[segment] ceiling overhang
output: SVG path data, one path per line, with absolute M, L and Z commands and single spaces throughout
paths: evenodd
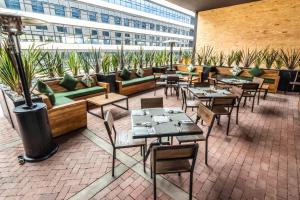
M 255 1 L 259 1 L 257 0 L 166 0 L 168 1 L 179 6 L 184 8 L 195 12 L 208 10 L 213 9 L 230 6 L 240 4 L 247 3 Z

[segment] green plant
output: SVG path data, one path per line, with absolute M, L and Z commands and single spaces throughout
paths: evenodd
M 218 60 L 218 66 L 223 66 L 225 58 L 225 56 L 223 52 L 222 51 L 219 53 Z
M 209 46 L 205 46 L 200 49 L 200 53 L 198 53 L 202 56 L 203 60 L 202 61 L 204 65 L 210 65 L 211 63 L 211 57 L 213 54 L 213 50 L 214 48 Z
M 226 63 L 228 67 L 231 67 L 234 62 L 235 62 L 235 57 L 236 59 L 235 54 L 234 50 L 233 52 L 232 50 L 228 56 L 227 54 L 227 58 L 226 62 L 228 63 Z
M 216 56 L 211 56 L 210 61 L 209 63 L 213 66 L 217 66 L 218 61 L 218 57 Z
M 149 63 L 150 67 L 153 67 L 154 63 L 155 51 L 153 51 L 149 53 L 150 55 L 149 56 L 149 60 L 150 58 Z
M 134 54 L 133 52 L 127 52 L 125 55 L 125 62 L 128 67 L 129 70 L 130 68 L 131 63 L 132 65 L 132 61 Z
M 67 62 L 67 65 L 74 76 L 77 76 L 80 69 L 81 63 L 81 61 L 77 53 L 73 51 L 69 54 L 69 58 Z
M 165 66 L 166 65 L 168 65 L 170 53 L 169 55 L 167 51 L 165 50 L 167 49 L 165 49 L 159 53 L 161 53 L 161 64 Z
M 243 67 L 248 68 L 255 62 L 257 55 L 257 50 L 253 50 L 248 49 L 244 50 L 242 52 L 242 58 L 241 60 L 243 64 Z
M 270 69 L 276 60 L 278 56 L 278 52 L 276 50 L 272 49 L 273 50 L 268 51 L 270 50 L 266 50 L 265 57 L 264 55 L 264 60 L 266 68 Z
M 124 67 L 124 51 L 123 42 L 121 45 L 121 50 L 118 49 L 117 52 L 116 57 L 117 55 L 118 65 L 120 68 L 121 69 L 125 68 Z
M 162 61 L 160 52 L 156 51 L 158 52 L 155 52 L 154 57 L 154 63 L 156 67 L 160 67 L 162 65 Z
M 191 52 L 189 51 L 184 51 L 182 57 L 182 62 L 185 66 L 186 65 L 190 64 L 191 60 Z
M 198 53 L 197 55 L 197 59 L 198 65 L 202 65 L 203 60 L 203 56 L 202 55 Z
M 237 68 L 242 60 L 243 52 L 241 50 L 237 50 L 239 51 L 236 51 L 234 55 L 235 57 L 235 66 L 236 64 Z
M 45 52 L 45 54 L 44 59 L 40 61 L 41 66 L 39 72 L 44 75 L 50 78 L 54 78 L 55 76 L 55 58 L 53 54 L 49 52 Z
M 8 51 L 9 51 L 6 44 L 3 44 L 2 48 L 0 50 L 0 82 L 7 86 L 13 91 L 19 93 L 17 94 L 21 94 L 21 88 L 19 82 L 19 78 L 18 73 L 16 69 L 11 61 L 11 58 Z
M 180 47 L 179 51 L 178 55 L 179 53 L 178 58 L 178 63 L 182 63 L 182 57 L 183 51 L 182 53 L 182 48 Z
M 65 73 L 64 62 L 64 53 L 61 53 L 57 51 L 56 52 L 54 56 L 56 61 L 55 64 L 55 71 L 57 76 L 59 77 L 63 77 Z
M 261 65 L 264 60 L 267 50 L 266 49 L 264 50 L 258 51 L 256 54 L 256 59 L 255 57 L 254 65 L 255 67 L 260 68 Z
M 135 69 L 136 71 L 138 64 L 139 66 L 140 59 L 139 58 L 139 54 L 137 53 L 133 53 L 132 60 L 132 64 L 131 62 L 133 69 Z
M 111 64 L 110 58 L 111 59 L 109 54 L 107 53 L 105 53 L 102 60 L 101 67 L 102 65 L 102 70 L 103 74 L 107 75 L 108 73 L 109 75 Z
M 90 62 L 90 58 L 89 54 L 80 54 L 79 57 L 81 65 L 82 68 L 85 74 L 89 74 L 90 72 L 91 67 L 92 69 L 92 63 Z
M 116 54 L 111 54 L 110 63 L 111 61 L 111 66 L 115 72 L 119 69 L 118 68 L 120 62 L 119 61 L 120 57 Z
M 275 67 L 278 71 L 279 70 L 283 67 L 283 62 L 280 56 L 277 56 L 276 60 L 275 61 Z
M 145 53 L 145 60 L 144 58 L 145 62 L 145 67 L 148 67 L 150 62 L 152 58 L 152 52 L 149 52 Z
M 139 60 L 139 67 L 142 68 L 143 68 L 144 56 L 143 48 L 141 47 L 140 46 L 140 50 L 138 54 L 137 55 L 137 56 Z
M 298 49 L 293 49 L 287 50 L 281 49 L 280 56 L 282 61 L 285 66 L 286 67 L 290 70 L 294 70 L 295 68 L 299 67 L 300 61 L 300 50 Z
M 99 49 L 95 49 L 93 48 L 91 52 L 90 60 L 92 64 L 93 62 L 93 67 L 96 73 L 99 73 L 100 72 L 101 60 L 101 52 L 99 47 Z

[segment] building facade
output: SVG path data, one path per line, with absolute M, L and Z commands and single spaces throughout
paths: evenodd
M 0 8 L 6 12 L 11 12 L 23 16 L 27 16 L 41 19 L 48 22 L 37 26 L 25 26 L 21 40 L 25 47 L 33 43 L 44 43 L 49 45 L 49 48 L 68 49 L 87 49 L 99 47 L 105 49 L 115 49 L 122 44 L 128 49 L 137 49 L 141 46 L 147 49 L 165 49 L 167 45 L 164 41 L 169 40 L 178 40 L 177 47 L 190 49 L 193 47 L 194 29 L 194 13 L 164 1 L 154 0 L 55 0 L 0 0 Z

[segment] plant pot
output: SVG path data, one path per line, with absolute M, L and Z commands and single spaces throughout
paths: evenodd
M 112 73 L 108 74 L 96 74 L 97 76 L 97 80 L 100 82 L 104 82 L 109 83 L 110 88 L 110 92 L 116 92 L 116 75 L 115 73 Z
M 296 76 L 297 72 L 298 71 L 288 70 L 280 70 L 279 74 L 280 78 L 278 89 L 278 90 L 286 92 L 292 91 L 296 92 L 300 92 L 300 88 L 299 86 L 295 86 L 293 91 L 293 85 L 290 84 L 290 82 L 293 82 Z

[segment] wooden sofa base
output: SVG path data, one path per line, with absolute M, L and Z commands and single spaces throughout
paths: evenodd
M 141 83 L 134 85 L 124 87 L 122 86 L 122 82 L 119 82 L 119 94 L 126 95 L 128 95 L 136 93 L 150 89 L 156 88 L 155 87 L 155 81 L 153 80 L 154 81 L 149 81 L 142 83 Z

